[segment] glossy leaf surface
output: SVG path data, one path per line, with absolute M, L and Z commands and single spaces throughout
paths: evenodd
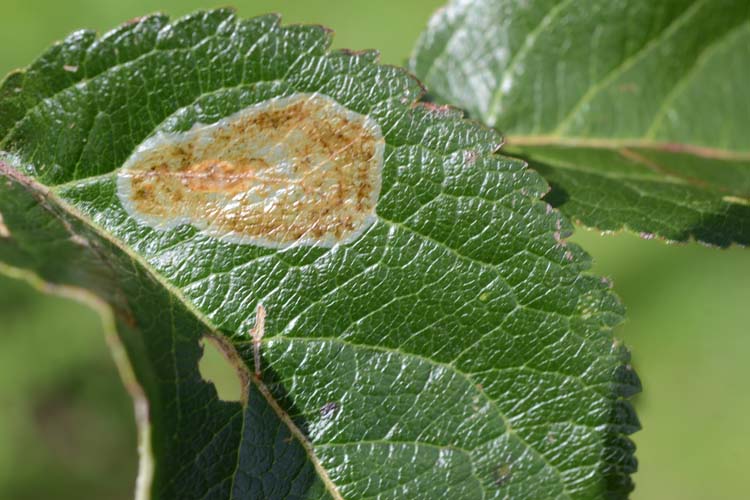
M 8 76 L 0 91 L 0 132 L 3 155 L 0 165 L 1 262 L 41 278 L 57 290 L 85 290 L 101 307 L 129 362 L 123 365 L 140 420 L 143 452 L 140 491 L 144 498 L 588 498 L 604 495 L 625 497 L 635 463 L 628 435 L 639 425 L 626 398 L 639 388 L 625 349 L 610 336 L 623 311 L 606 282 L 585 273 L 590 261 L 579 247 L 565 242 L 571 226 L 539 198 L 548 188 L 542 179 L 519 162 L 493 154 L 500 139 L 494 131 L 464 120 L 453 110 L 415 104 L 423 90 L 402 70 L 377 64 L 375 53 L 329 52 L 330 32 L 315 26 L 281 26 L 275 15 L 240 21 L 230 11 L 216 10 L 173 21 L 158 15 L 137 20 L 97 39 L 91 32 L 76 32 L 23 71 Z M 188 221 L 170 225 L 135 218 L 123 204 L 117 181 L 127 160 L 152 137 L 183 137 L 251 106 L 294 95 L 321 95 L 376 123 L 382 133 L 382 178 L 373 220 L 359 233 L 333 245 L 314 245 L 314 240 L 271 246 L 212 233 Z M 241 402 L 222 401 L 199 373 L 200 339 L 206 336 L 221 345 L 238 370 L 246 389 Z M 261 302 L 267 313 L 258 366 L 252 336 Z M 221 177 L 195 189 L 235 188 L 249 178 Z M 218 158 L 207 172 L 235 172 Z M 155 166 L 155 180 L 171 171 Z M 204 177 L 184 177 L 185 186 Z
M 419 40 L 410 65 L 438 100 L 465 108 L 469 114 L 502 131 L 506 139 L 505 152 L 527 159 L 553 186 L 548 201 L 582 224 L 606 230 L 626 229 L 679 241 L 693 239 L 721 246 L 750 243 L 750 96 L 747 83 L 750 58 L 750 4 L 742 0 L 602 1 L 512 0 L 454 0 L 436 14 Z

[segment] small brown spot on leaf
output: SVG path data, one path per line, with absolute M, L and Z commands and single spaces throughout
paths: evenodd
M 384 141 L 380 128 L 375 121 L 348 109 L 329 97 L 319 94 L 295 94 L 288 97 L 271 99 L 244 109 L 211 125 L 198 124 L 186 132 L 157 135 L 144 142 L 126 162 L 118 174 L 118 195 L 126 210 L 138 221 L 160 230 L 170 229 L 180 224 L 190 223 L 210 235 L 233 242 L 278 248 L 299 245 L 331 246 L 353 241 L 375 221 L 375 208 L 380 191 Z
M 125 25 L 129 25 L 136 24 L 146 19 L 146 16 L 140 16 L 132 18 L 124 23 Z
M 432 113 L 436 115 L 448 115 L 452 113 L 454 109 L 448 105 L 439 105 L 434 103 L 428 102 L 419 103 L 427 110 Z
M 131 328 L 137 328 L 138 324 L 134 316 L 130 310 L 126 309 L 119 308 L 115 310 L 118 317 L 121 320 L 128 326 Z

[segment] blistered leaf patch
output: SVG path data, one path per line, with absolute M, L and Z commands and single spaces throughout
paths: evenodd
M 186 223 L 194 225 L 212 236 L 235 242 L 282 248 L 294 244 L 330 247 L 335 244 L 352 241 L 374 222 L 377 199 L 380 191 L 384 141 L 380 128 L 375 121 L 345 108 L 329 97 L 319 94 L 296 94 L 253 105 L 211 125 L 198 124 L 186 132 L 160 133 L 144 142 L 126 162 L 118 174 L 118 193 L 120 200 L 134 218 L 162 231 Z

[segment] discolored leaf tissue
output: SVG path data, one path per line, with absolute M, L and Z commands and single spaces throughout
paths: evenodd
M 582 498 L 627 496 L 635 463 L 629 438 L 638 423 L 626 398 L 639 388 L 625 349 L 610 337 L 623 312 L 606 282 L 586 273 L 590 260 L 578 246 L 566 242 L 571 225 L 539 198 L 548 190 L 542 178 L 518 161 L 494 154 L 500 136 L 451 109 L 416 103 L 423 93 L 419 83 L 402 70 L 378 64 L 376 52 L 329 51 L 331 33 L 317 26 L 282 26 L 275 15 L 242 20 L 227 10 L 214 10 L 171 21 L 159 14 L 134 21 L 98 38 L 89 30 L 72 34 L 24 70 L 8 75 L 0 90 L 0 221 L 0 258 L 3 268 L 63 292 L 82 294 L 101 306 L 127 383 L 136 400 L 141 436 L 140 498 L 416 498 Z M 244 380 L 241 401 L 223 401 L 198 372 L 202 339 L 218 343 Z

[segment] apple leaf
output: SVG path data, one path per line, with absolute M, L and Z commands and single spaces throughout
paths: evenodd
M 590 258 L 567 238 L 572 226 L 540 198 L 547 188 L 542 178 L 519 161 L 495 155 L 500 138 L 493 130 L 463 119 L 457 110 L 421 104 L 422 86 L 402 69 L 379 65 L 375 52 L 329 51 L 331 33 L 318 26 L 281 26 L 277 15 L 240 20 L 229 10 L 214 10 L 171 21 L 160 15 L 141 18 L 98 38 L 88 31 L 75 33 L 49 50 L 28 68 L 8 76 L 0 91 L 0 228 L 0 262 L 48 290 L 84 296 L 101 310 L 127 385 L 135 398 L 141 443 L 140 498 L 584 498 L 628 495 L 635 463 L 630 435 L 639 425 L 627 397 L 640 388 L 624 347 L 611 337 L 611 328 L 621 320 L 622 309 L 606 281 L 586 273 Z M 245 388 L 240 401 L 220 401 L 213 385 L 202 379 L 198 366 L 202 340 L 216 342 L 236 368 Z
M 553 187 L 546 200 L 583 225 L 606 230 L 630 229 L 647 237 L 655 235 L 674 241 L 696 240 L 715 245 L 750 244 L 750 96 L 746 82 L 750 50 L 750 3 L 742 0 L 680 0 L 665 2 L 638 0 L 632 2 L 548 0 L 454 0 L 436 13 L 415 47 L 410 68 L 425 82 L 434 98 L 464 108 L 472 116 L 504 132 L 506 153 L 526 159 Z

